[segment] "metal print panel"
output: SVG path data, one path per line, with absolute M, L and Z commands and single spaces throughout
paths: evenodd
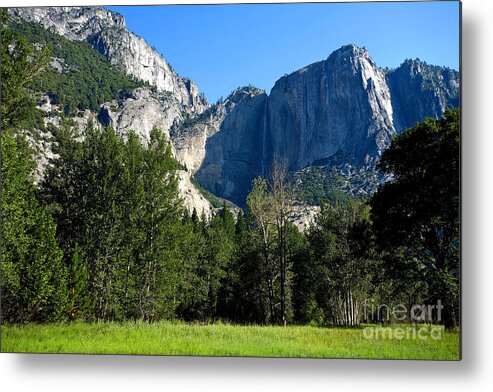
M 284 357 L 460 360 L 460 3 L 456 1 L 414 2 L 15 8 L 1 9 L 1 190 L 1 307 L 3 352 Z

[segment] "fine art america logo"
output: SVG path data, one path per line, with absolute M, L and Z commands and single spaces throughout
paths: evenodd
M 375 304 L 371 301 L 365 301 L 363 306 L 364 310 L 364 319 L 371 323 L 389 323 L 393 321 L 401 324 L 391 327 L 379 326 L 366 326 L 363 330 L 363 336 L 367 339 L 395 339 L 399 340 L 404 339 L 430 339 L 437 340 L 442 338 L 443 334 L 443 327 L 437 324 L 441 323 L 443 306 L 440 299 L 436 304 L 416 304 L 409 307 L 403 304 L 389 306 L 385 304 Z

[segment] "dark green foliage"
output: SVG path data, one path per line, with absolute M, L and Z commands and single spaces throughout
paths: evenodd
M 23 137 L 14 135 L 12 131 L 3 131 L 1 138 L 2 145 L 1 190 L 2 211 L 1 240 L 2 274 L 1 282 L 2 300 L 2 319 L 11 322 L 42 321 L 55 321 L 64 318 L 67 302 L 66 269 L 62 261 L 63 254 L 58 245 L 55 233 L 56 228 L 51 216 L 44 211 L 36 200 L 32 174 L 34 167 L 33 154 Z
M 72 252 L 72 256 L 69 263 L 68 284 L 68 317 L 72 320 L 78 319 L 85 316 L 88 317 L 93 307 L 91 297 L 88 291 L 88 280 L 89 278 L 83 255 L 77 242 Z
M 312 166 L 292 174 L 292 181 L 294 185 L 294 192 L 297 199 L 305 202 L 311 205 L 320 205 L 324 203 L 337 203 L 335 202 L 345 203 L 355 198 L 343 190 L 345 180 L 343 176 L 334 169 L 330 170 L 322 166 Z
M 392 175 L 392 179 L 375 194 L 371 202 L 374 226 L 380 246 L 384 249 L 399 250 L 407 260 L 407 264 L 420 266 L 426 283 L 430 285 L 430 299 L 441 300 L 445 307 L 445 325 L 452 328 L 457 324 L 458 314 L 459 251 L 460 152 L 459 147 L 459 109 L 446 111 L 444 118 L 440 120 L 427 119 L 397 137 L 383 155 L 379 165 L 379 170 Z
M 169 145 L 160 131 L 153 129 L 148 147 L 143 147 L 136 135 L 131 132 L 127 141 L 116 135 L 111 128 L 101 131 L 89 128 L 86 132 L 82 141 L 74 137 L 68 129 L 58 134 L 58 146 L 56 152 L 61 156 L 53 162 L 53 167 L 48 171 L 41 194 L 46 204 L 52 209 L 58 225 L 58 237 L 67 254 L 78 254 L 66 262 L 80 264 L 81 257 L 88 274 L 87 288 L 93 299 L 91 311 L 86 307 L 87 316 L 94 314 L 99 319 L 120 319 L 130 316 L 146 319 L 153 319 L 169 314 L 168 303 L 168 290 L 164 283 L 170 268 L 168 255 L 175 250 L 168 242 L 172 242 L 176 225 L 182 213 L 177 193 L 177 180 L 172 174 L 176 167 Z M 71 270 L 77 271 L 80 267 L 71 264 Z
M 184 241 L 182 245 L 184 249 L 182 269 L 180 273 L 182 300 L 177 312 L 180 317 L 189 320 L 212 320 L 217 317 L 219 308 L 224 304 L 225 281 L 229 278 L 229 273 L 235 250 L 235 226 L 233 216 L 224 204 L 220 213 L 216 215 L 208 222 L 204 219 L 199 220 L 192 217 L 189 221 L 185 221 L 185 226 L 188 230 L 184 233 Z
M 35 112 L 34 103 L 27 88 L 28 83 L 42 70 L 47 60 L 47 52 L 39 50 L 28 44 L 26 40 L 13 33 L 8 27 L 6 10 L 0 10 L 1 32 L 1 181 L 1 242 L 0 246 L 2 266 L 1 284 L 2 300 L 2 318 L 9 322 L 46 321 L 59 320 L 64 317 L 67 301 L 66 278 L 66 269 L 62 262 L 62 252 L 57 242 L 55 234 L 56 227 L 50 215 L 41 207 L 36 198 L 34 182 L 35 156 L 26 139 L 19 134 L 20 129 L 29 123 Z
M 60 104 L 64 113 L 72 115 L 79 110 L 89 109 L 98 112 L 100 104 L 120 97 L 124 92 L 145 84 L 135 80 L 119 71 L 109 63 L 105 57 L 94 50 L 87 43 L 79 41 L 71 41 L 45 29 L 40 24 L 23 22 L 11 22 L 11 29 L 26 41 L 32 43 L 41 44 L 43 48 L 49 48 L 52 57 L 59 63 L 62 68 L 61 72 L 50 66 L 37 78 L 26 79 L 25 83 L 36 92 L 49 94 L 54 104 Z
M 369 210 L 366 205 L 356 202 L 352 202 L 347 204 L 323 205 L 321 212 L 307 236 L 309 256 L 304 259 L 299 259 L 295 266 L 296 280 L 296 296 L 297 320 L 303 323 L 332 323 L 338 325 L 357 325 L 362 319 L 362 312 L 365 301 L 370 299 L 372 295 L 372 272 L 375 268 L 371 252 L 371 237 L 369 215 Z
M 264 258 L 258 243 L 249 235 L 244 242 L 237 243 L 238 248 L 234 258 L 231 262 L 224 288 L 222 298 L 223 302 L 220 315 L 224 318 L 239 323 L 250 323 L 267 324 L 273 319 L 269 305 L 269 293 L 266 281 Z

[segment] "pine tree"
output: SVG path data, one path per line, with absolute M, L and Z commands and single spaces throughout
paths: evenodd
M 61 131 L 58 136 L 57 152 L 59 156 L 48 171 L 42 193 L 44 201 L 53 209 L 59 229 L 58 235 L 67 254 L 73 254 L 76 246 L 80 247 L 88 277 L 87 288 L 93 298 L 92 309 L 86 309 L 87 313 L 104 320 L 121 320 L 127 318 L 138 318 L 146 320 L 172 316 L 175 307 L 176 283 L 178 228 L 183 211 L 177 189 L 177 180 L 173 172 L 178 167 L 171 155 L 169 144 L 162 132 L 156 129 L 152 130 L 149 144 L 145 147 L 134 132 L 130 132 L 126 139 L 119 137 L 111 127 L 103 130 L 88 128 L 82 141 L 68 129 Z M 80 260 L 71 258 L 65 261 L 77 271 Z

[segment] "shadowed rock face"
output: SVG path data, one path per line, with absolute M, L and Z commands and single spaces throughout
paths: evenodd
M 234 102 L 234 105 L 230 105 L 217 133 L 208 138 L 205 147 L 206 152 L 204 161 L 197 174 L 198 180 L 213 192 L 231 200 L 244 203 L 245 197 L 251 187 L 252 179 L 261 173 L 262 167 L 262 134 L 264 130 L 264 113 L 267 95 L 259 91 L 251 93 L 246 90 L 239 90 L 230 97 L 230 102 Z
M 407 60 L 398 68 L 389 72 L 387 78 L 391 94 L 395 115 L 394 122 L 397 130 L 403 130 L 413 126 L 418 122 L 427 117 L 435 118 L 439 118 L 447 108 L 457 107 L 459 104 L 459 75 L 457 71 L 447 68 L 429 65 L 417 59 L 415 60 Z
M 245 87 L 234 91 L 227 99 L 207 111 L 192 125 L 186 128 L 178 129 L 171 133 L 171 139 L 174 146 L 177 159 L 183 163 L 191 173 L 195 174 L 200 183 L 210 191 L 227 199 L 244 205 L 246 195 L 250 189 L 252 179 L 262 173 L 263 139 L 265 127 L 265 113 L 267 102 L 267 96 L 263 90 L 252 87 Z

